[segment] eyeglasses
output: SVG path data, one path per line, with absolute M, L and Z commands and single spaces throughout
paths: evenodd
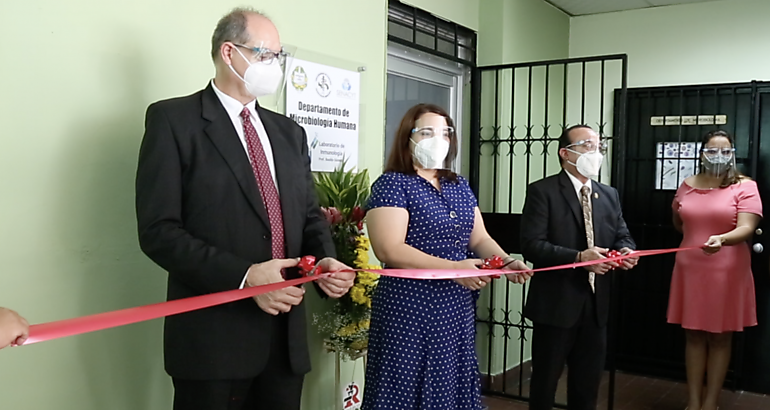
M 735 150 L 734 148 L 703 148 L 702 151 L 705 155 L 710 156 L 715 156 L 719 154 L 726 157 L 731 156 L 732 156 Z
M 454 133 L 454 127 L 437 127 L 427 126 L 429 127 L 415 128 L 412 130 L 412 134 L 415 134 L 420 137 L 424 139 L 432 138 L 437 135 L 441 135 L 445 138 L 450 138 Z
M 598 150 L 600 153 L 605 154 L 609 145 L 606 141 L 602 140 L 597 143 L 595 140 L 588 139 L 576 142 L 567 146 L 566 148 L 575 147 L 580 147 L 582 151 L 587 152 L 593 152 Z
M 254 53 L 253 60 L 254 62 L 258 62 L 263 64 L 270 65 L 277 61 L 282 65 L 284 64 L 286 59 L 289 54 L 282 47 L 280 51 L 276 52 L 266 48 L 258 47 L 251 47 L 244 45 L 233 43 L 235 46 L 243 48 L 251 51 Z

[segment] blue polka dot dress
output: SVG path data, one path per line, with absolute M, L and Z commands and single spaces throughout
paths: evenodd
M 471 291 L 451 280 L 415 280 L 382 276 L 373 299 L 363 410 L 481 410 L 479 377 L 475 346 L 475 305 L 478 292 Z M 470 254 L 468 246 L 474 222 L 474 212 L 477 202 L 466 180 L 460 177 L 456 182 L 444 179 L 440 180 L 441 192 L 420 176 L 386 172 L 374 183 L 368 208 L 395 207 L 407 209 L 410 215 L 406 238 L 406 244 L 433 256 L 455 261 L 468 258 Z

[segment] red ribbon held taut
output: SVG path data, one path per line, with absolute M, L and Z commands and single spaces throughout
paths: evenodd
M 24 344 L 27 345 L 145 321 L 228 303 L 313 281 L 332 274 L 324 273 L 317 274 L 313 271 L 314 261 L 305 257 L 300 262 L 300 267 L 306 272 L 310 271 L 308 276 L 267 285 L 227 291 L 164 302 L 58 321 L 39 324 L 30 326 L 30 336 Z M 451 279 L 509 274 L 527 272 L 540 272 L 583 267 L 593 265 L 600 261 L 588 261 L 558 266 L 528 270 L 515 271 L 498 269 L 460 270 L 440 269 L 365 269 L 365 271 L 392 277 L 414 279 Z M 601 260 L 600 262 L 617 262 L 630 257 L 641 257 L 686 251 L 701 248 L 697 247 L 636 251 L 626 255 L 612 256 Z M 492 261 L 489 267 L 500 266 Z M 353 271 L 364 271 L 364 269 L 357 269 Z

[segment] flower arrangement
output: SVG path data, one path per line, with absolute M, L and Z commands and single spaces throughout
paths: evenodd
M 364 170 L 358 173 L 343 170 L 343 165 L 331 173 L 318 173 L 314 175 L 315 184 L 321 208 L 329 223 L 338 258 L 342 262 L 357 269 L 380 269 L 379 265 L 369 265 L 369 255 L 370 243 L 363 231 L 363 221 L 365 214 L 362 208 L 370 193 L 368 172 Z M 328 351 L 339 353 L 343 360 L 354 360 L 365 355 L 368 347 L 368 337 L 371 314 L 372 296 L 376 288 L 379 275 L 369 272 L 358 272 L 353 286 L 348 293 L 334 302 L 334 306 L 323 314 L 314 314 L 313 322 L 325 337 L 325 346 Z

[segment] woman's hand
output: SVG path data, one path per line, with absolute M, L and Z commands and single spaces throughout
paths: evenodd
M 709 237 L 708 241 L 704 244 L 703 250 L 707 255 L 711 255 L 716 253 L 720 251 L 725 242 L 724 235 L 714 235 Z
M 457 283 L 470 290 L 479 290 L 491 282 L 492 278 L 488 276 L 484 276 L 482 277 L 473 277 L 452 279 Z M 479 259 L 468 259 L 454 262 L 455 269 L 472 270 L 477 270 L 483 263 L 483 261 Z

